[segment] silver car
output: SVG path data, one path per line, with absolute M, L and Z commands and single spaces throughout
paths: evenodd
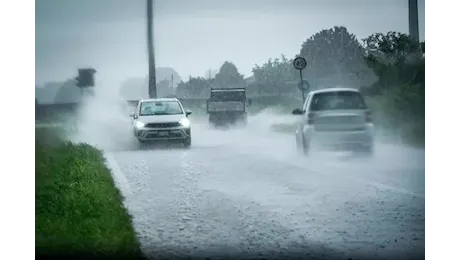
M 307 96 L 302 109 L 294 109 L 292 113 L 303 117 L 295 132 L 297 148 L 307 155 L 313 146 L 330 149 L 359 151 L 369 155 L 373 154 L 374 148 L 374 143 L 375 129 L 370 112 L 362 96 L 358 90 L 349 88 L 330 88 L 310 92 Z
M 134 136 L 137 138 L 140 143 L 159 141 L 170 141 L 181 142 L 188 149 L 191 145 L 191 126 L 188 117 L 191 113 L 191 111 L 185 110 L 179 100 L 175 98 L 158 98 L 154 99 L 144 99 L 139 101 L 137 106 L 135 112 L 130 114 L 132 118 Z

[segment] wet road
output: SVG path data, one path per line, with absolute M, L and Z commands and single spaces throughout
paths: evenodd
M 296 256 L 339 259 L 380 258 L 396 259 L 414 257 L 424 253 L 424 170 L 424 151 L 383 144 L 377 146 L 375 158 L 358 158 L 345 153 L 318 153 L 306 158 L 296 153 L 293 136 L 268 132 L 266 127 L 253 120 L 247 130 L 218 131 L 197 125 L 193 125 L 193 141 L 191 149 L 122 150 L 107 152 L 107 157 L 116 177 L 117 183 L 126 197 L 126 206 L 133 216 L 133 222 L 146 256 L 170 257 L 187 255 L 198 257 L 233 256 L 238 253 L 247 257 L 292 257 Z

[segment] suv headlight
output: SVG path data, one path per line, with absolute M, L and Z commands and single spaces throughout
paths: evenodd
M 189 119 L 185 118 L 181 119 L 179 122 L 182 126 L 187 128 L 190 127 L 190 123 Z
M 145 126 L 145 123 L 138 121 L 136 121 L 135 125 L 137 128 L 141 128 Z

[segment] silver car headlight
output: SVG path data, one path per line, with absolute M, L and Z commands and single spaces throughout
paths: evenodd
M 136 128 L 141 128 L 145 126 L 145 123 L 138 121 L 136 121 L 135 124 Z
M 185 118 L 181 119 L 179 122 L 182 126 L 187 128 L 190 127 L 190 123 L 189 119 Z

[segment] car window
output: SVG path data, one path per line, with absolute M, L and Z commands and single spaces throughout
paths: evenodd
M 140 114 L 141 116 L 152 115 L 170 115 L 180 114 L 184 113 L 178 101 L 146 101 L 142 103 L 140 109 Z
M 336 91 L 332 92 L 316 93 L 313 97 L 310 107 L 310 111 L 332 110 L 343 109 L 368 109 L 364 101 L 364 100 L 359 92 L 349 91 Z

